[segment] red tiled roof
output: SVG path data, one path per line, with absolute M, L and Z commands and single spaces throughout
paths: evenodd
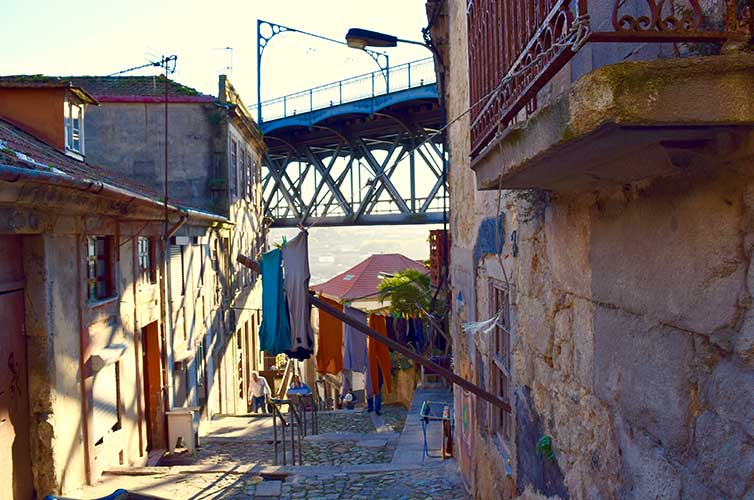
M 49 88 L 70 87 L 83 89 L 89 94 L 95 96 L 99 102 L 164 102 L 165 88 L 165 77 L 161 76 L 64 76 L 60 77 L 40 75 L 11 75 L 9 76 L 0 76 L 0 87 L 16 87 Z M 173 80 L 168 79 L 168 102 L 213 102 L 216 97 L 202 93 L 194 89 L 183 85 Z
M 139 193 L 157 200 L 159 194 L 149 188 L 124 177 L 114 176 L 106 170 L 68 156 L 64 153 L 31 135 L 6 119 L 0 118 L 0 165 L 4 165 L 48 172 L 56 172 L 66 174 L 78 180 L 95 181 L 100 181 Z
M 12 75 L 8 76 L 0 76 L 0 88 L 33 88 L 37 89 L 42 88 L 66 88 L 71 90 L 83 101 L 92 104 L 97 104 L 97 100 L 92 97 L 87 91 L 67 79 L 58 77 L 51 77 L 43 75 Z
M 423 265 L 401 254 L 375 254 L 355 266 L 324 283 L 310 287 L 313 291 L 324 294 L 331 298 L 343 300 L 351 300 L 368 297 L 377 293 L 377 287 L 381 280 L 379 273 L 393 274 L 409 268 L 429 272 Z
M 163 102 L 165 94 L 165 76 L 75 76 L 61 77 L 69 80 L 75 85 L 81 87 L 96 97 L 101 102 Z M 185 86 L 173 80 L 168 79 L 168 102 L 213 102 L 216 97 L 201 93 L 195 89 Z

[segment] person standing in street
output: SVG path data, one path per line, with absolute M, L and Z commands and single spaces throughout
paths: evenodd
M 255 371 L 251 375 L 252 380 L 250 384 L 248 396 L 249 402 L 252 408 L 252 413 L 258 413 L 257 409 L 261 409 L 264 413 L 266 409 L 266 398 L 272 394 L 268 383 L 266 379 Z

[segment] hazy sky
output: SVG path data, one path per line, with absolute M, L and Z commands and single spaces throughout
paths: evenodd
M 0 74 L 105 75 L 159 58 L 163 54 L 178 54 L 177 73 L 172 76 L 183 84 L 217 95 L 217 75 L 230 71 L 230 52 L 221 48 L 233 46 L 233 66 L 231 79 L 247 105 L 256 102 L 256 22 L 258 18 L 343 41 L 348 27 L 364 27 L 415 40 L 421 40 L 421 28 L 427 24 L 424 0 L 228 0 L 216 2 L 193 0 L 131 0 L 118 2 L 105 0 L 0 0 L 0 43 L 3 48 L 0 60 Z M 262 62 L 263 100 L 377 69 L 371 58 L 362 52 L 300 34 L 286 33 L 274 37 L 264 54 Z M 429 52 L 418 46 L 400 46 L 389 50 L 391 65 L 429 56 Z M 159 70 L 151 68 L 134 74 L 154 74 Z

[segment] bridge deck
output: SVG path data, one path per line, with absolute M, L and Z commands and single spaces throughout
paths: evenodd
M 265 210 L 273 219 L 274 228 L 315 223 L 321 226 L 440 223 L 445 219 L 447 203 L 444 172 L 447 160 L 441 135 L 434 135 L 445 123 L 432 70 L 432 79 L 407 80 L 396 88 L 392 85 L 368 94 L 339 95 L 339 101 L 323 103 L 321 96 L 337 87 L 331 84 L 263 103 L 263 116 L 276 117 L 261 124 L 268 150 L 265 156 L 263 185 Z M 300 96 L 308 96 L 308 106 L 301 107 Z M 368 78 L 374 86 L 375 73 Z M 291 102 L 299 104 L 291 110 Z

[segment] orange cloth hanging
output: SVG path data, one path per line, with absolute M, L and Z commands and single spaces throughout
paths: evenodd
M 378 368 L 382 372 L 382 376 L 388 392 L 391 392 L 391 364 L 389 350 L 387 346 L 375 340 L 370 337 L 368 344 L 368 355 L 370 376 L 374 392 L 374 394 L 380 394 Z M 386 317 L 373 314 L 369 318 L 369 327 L 387 338 Z
M 317 368 L 318 373 L 322 374 L 329 373 L 334 375 L 340 373 L 343 367 L 343 325 L 341 321 L 320 310 L 319 312 L 319 327 L 318 344 L 316 356 Z M 342 304 L 326 298 L 320 295 L 320 299 L 342 312 L 343 308 Z

